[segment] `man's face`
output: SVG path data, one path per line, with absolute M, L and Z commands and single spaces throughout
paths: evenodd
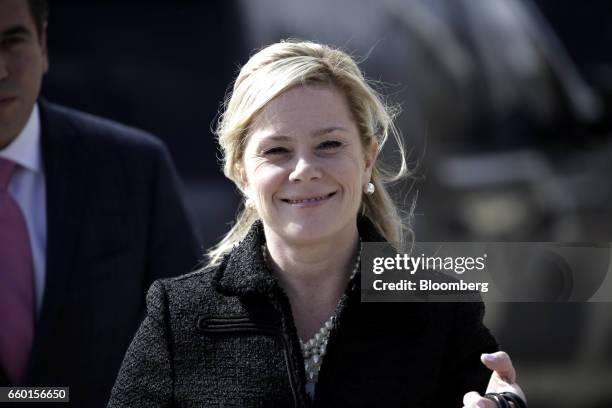
M 10 144 L 17 136 L 25 125 L 36 101 L 39 93 L 43 74 L 48 70 L 48 62 L 46 44 L 46 34 L 44 30 L 40 35 L 37 33 L 34 21 L 30 13 L 27 1 L 23 0 L 0 0 L 0 150 Z

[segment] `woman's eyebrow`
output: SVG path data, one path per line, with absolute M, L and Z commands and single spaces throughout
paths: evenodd
M 340 126 L 332 126 L 334 127 L 329 127 L 317 130 L 313 132 L 312 131 L 312 136 L 315 137 L 324 135 L 337 131 L 346 132 L 350 132 L 347 129 Z
M 316 130 L 310 133 L 312 137 L 319 137 L 336 131 L 345 132 L 349 132 L 349 130 L 343 127 L 339 126 L 331 126 L 333 127 L 328 127 Z M 269 133 L 261 137 L 261 141 L 289 141 L 293 138 L 284 134 Z
M 262 141 L 286 141 L 290 140 L 290 137 L 285 135 L 279 134 L 269 134 L 271 135 L 267 135 L 261 138 Z

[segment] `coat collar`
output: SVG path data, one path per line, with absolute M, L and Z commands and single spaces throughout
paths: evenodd
M 267 293 L 277 286 L 277 279 L 268 268 L 262 256 L 261 246 L 265 243 L 265 236 L 262 223 L 259 219 L 253 224 L 245 237 L 231 252 L 223 261 L 216 274 L 213 281 L 219 291 L 229 294 L 246 295 L 253 292 Z
M 266 241 L 262 222 L 258 220 L 253 224 L 245 237 L 222 262 L 213 279 L 213 284 L 220 292 L 230 295 L 244 296 L 255 293 L 268 294 L 279 288 L 278 279 L 270 270 L 263 259 L 261 247 Z M 358 220 L 358 229 L 363 242 L 384 242 L 385 240 L 370 220 L 361 216 Z

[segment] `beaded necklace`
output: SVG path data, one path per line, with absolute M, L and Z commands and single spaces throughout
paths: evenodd
M 305 342 L 299 339 L 303 357 L 307 381 L 307 386 L 316 384 L 323 359 L 327 351 L 327 346 L 331 330 L 335 327 L 336 319 L 336 312 L 326 321 L 315 335 Z M 360 238 L 359 245 L 359 251 L 353 268 L 350 277 L 349 282 L 353 279 L 359 269 L 362 247 L 362 242 Z M 262 245 L 262 253 L 264 262 L 269 266 L 266 244 Z

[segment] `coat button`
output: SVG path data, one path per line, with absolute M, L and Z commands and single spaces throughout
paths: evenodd
M 199 318 L 197 323 L 197 327 L 199 330 L 203 330 L 207 328 L 207 323 L 205 318 L 204 317 L 200 317 L 202 318 Z

